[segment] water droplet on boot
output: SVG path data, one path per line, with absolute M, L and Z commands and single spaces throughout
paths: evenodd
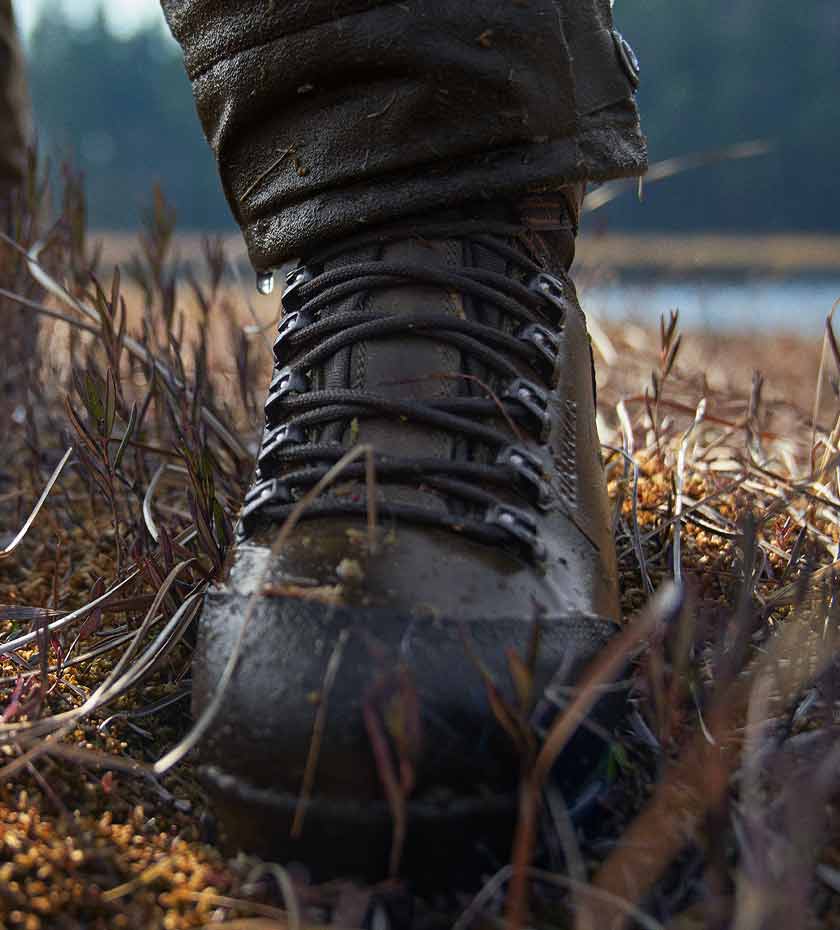
M 274 274 L 271 270 L 267 272 L 257 272 L 257 289 L 260 294 L 264 296 L 268 296 L 272 294 L 274 289 Z

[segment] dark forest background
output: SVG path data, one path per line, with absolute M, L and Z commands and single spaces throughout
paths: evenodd
M 824 0 L 618 0 L 615 22 L 637 51 L 644 72 L 639 100 L 653 161 L 760 138 L 775 144 L 770 155 L 699 169 L 648 188 L 643 204 L 630 194 L 597 215 L 599 227 L 645 230 L 782 231 L 840 231 L 840 1 Z M 85 172 L 93 225 L 114 228 L 134 226 L 156 180 L 178 210 L 180 228 L 222 228 L 231 224 L 209 153 L 203 141 L 177 47 L 162 29 L 154 26 L 126 40 L 111 36 L 102 16 L 89 27 L 73 27 L 57 9 L 49 9 L 37 25 L 29 42 L 30 80 L 42 148 L 56 163 L 69 157 Z

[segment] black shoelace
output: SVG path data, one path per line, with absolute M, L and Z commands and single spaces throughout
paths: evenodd
M 339 251 L 322 253 L 290 272 L 283 298 L 284 311 L 274 348 L 276 365 L 266 405 L 266 426 L 258 462 L 258 480 L 246 497 L 240 525 L 246 537 L 265 521 L 283 522 L 299 499 L 347 452 L 347 444 L 309 440 L 327 425 L 374 417 L 426 425 L 490 449 L 489 462 L 376 455 L 376 481 L 408 483 L 434 490 L 458 505 L 444 510 L 391 501 L 377 504 L 382 517 L 445 528 L 503 547 L 514 542 L 539 559 L 543 553 L 532 509 L 546 508 L 552 496 L 541 458 L 527 447 L 527 439 L 544 444 L 549 430 L 548 394 L 552 386 L 564 313 L 564 281 L 547 274 L 512 243 L 524 230 L 506 223 L 466 221 L 394 227 L 354 239 L 351 248 L 415 237 L 464 240 L 497 254 L 518 270 L 525 284 L 508 275 L 471 266 L 450 270 L 392 261 L 362 261 L 323 271 L 322 264 Z M 503 389 L 490 396 L 456 396 L 424 401 L 390 399 L 364 389 L 313 389 L 308 373 L 329 361 L 337 353 L 358 343 L 416 333 L 456 348 L 482 366 Z M 440 312 L 393 313 L 332 309 L 339 301 L 378 289 L 417 285 L 438 287 L 493 307 L 517 324 L 513 331 Z M 368 504 L 357 496 L 329 495 L 317 499 L 305 510 L 304 519 L 328 516 L 365 516 Z M 342 474 L 349 480 L 364 480 L 365 463 L 353 463 Z M 525 507 L 513 506 L 490 488 L 518 492 Z M 511 358 L 525 363 L 535 376 L 525 379 Z M 505 422 L 507 431 L 487 422 Z M 351 246 L 344 241 L 340 252 L 347 252 Z

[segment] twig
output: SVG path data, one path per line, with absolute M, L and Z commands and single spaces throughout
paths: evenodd
M 636 556 L 646 593 L 651 594 L 654 589 L 649 573 L 643 547 L 640 527 L 638 519 L 638 501 L 639 465 L 625 450 L 604 444 L 604 447 L 623 457 L 626 463 L 633 468 L 633 487 L 631 500 L 632 516 L 632 529 L 631 536 L 633 548 Z
M 774 143 L 761 139 L 757 139 L 718 149 L 665 159 L 650 166 L 644 178 L 644 185 L 658 182 L 690 170 L 719 162 L 752 158 L 768 154 L 774 147 Z M 582 213 L 593 212 L 605 206 L 627 191 L 641 184 L 641 177 L 638 181 L 634 179 L 611 181 L 601 185 L 587 196 L 582 207 Z
M 245 883 L 246 887 L 254 882 L 257 875 L 267 873 L 273 877 L 281 892 L 288 917 L 288 930 L 301 930 L 301 920 L 300 907 L 293 883 L 288 871 L 277 863 L 267 863 L 259 862 L 249 873 Z
M 34 301 L 29 300 L 8 290 L 0 288 L 0 295 L 8 300 L 28 308 L 41 315 L 63 322 L 80 330 L 96 336 L 100 335 L 100 331 L 95 327 L 75 318 L 68 316 Z
M 340 633 L 328 662 L 319 698 L 319 705 L 314 724 L 301 790 L 298 799 L 291 831 L 292 837 L 298 838 L 302 830 L 306 811 L 314 783 L 320 749 L 326 724 L 329 697 L 339 669 L 345 646 L 350 634 L 350 629 L 343 629 Z
M 628 901 L 576 878 L 548 872 L 530 866 L 527 870 L 527 878 L 562 887 L 574 892 L 580 897 L 590 897 L 612 905 L 634 920 L 645 930 L 665 930 L 664 925 Z M 468 930 L 473 920 L 489 900 L 509 881 L 513 874 L 513 866 L 509 865 L 498 871 L 483 887 L 453 926 L 452 930 Z
M 706 399 L 702 397 L 697 406 L 694 419 L 685 434 L 680 444 L 677 459 L 676 479 L 675 514 L 673 537 L 673 573 L 674 579 L 678 584 L 682 581 L 681 534 L 683 503 L 683 493 L 685 481 L 685 469 L 688 445 L 692 435 L 704 417 L 706 405 Z
M 812 417 L 811 460 L 811 475 L 815 473 L 816 439 L 818 418 L 822 392 L 822 387 L 829 346 L 834 345 L 833 330 L 833 320 L 834 314 L 840 304 L 840 298 L 833 305 L 826 319 L 816 386 Z
M 293 144 L 288 147 L 265 169 L 255 179 L 246 189 L 241 196 L 242 201 L 246 200 L 255 189 L 275 170 L 291 155 L 296 152 L 296 146 Z
M 754 683 L 762 674 L 775 675 L 783 701 L 789 700 L 831 660 L 830 644 L 822 644 L 816 668 L 806 661 L 803 648 L 808 632 L 810 611 L 804 611 L 789 618 L 781 632 L 774 637 L 765 655 L 759 658 L 751 669 L 752 674 L 736 676 L 717 698 L 707 716 L 708 732 L 714 740 L 713 746 L 702 732 L 696 734 L 677 760 L 659 781 L 652 799 L 624 834 L 621 845 L 607 859 L 593 878 L 593 886 L 619 897 L 638 901 L 659 877 L 688 840 L 705 812 L 713 808 L 728 789 L 728 778 L 709 778 L 710 764 L 717 770 L 734 764 L 735 753 L 744 735 L 743 725 Z M 624 913 L 606 904 L 593 910 L 589 917 L 594 927 L 624 927 Z
M 512 857 L 514 871 L 506 905 L 506 918 L 510 930 L 520 930 L 524 925 L 527 909 L 528 894 L 527 877 L 535 842 L 538 806 L 543 785 L 556 759 L 600 696 L 600 687 L 614 678 L 628 658 L 663 619 L 676 616 L 682 608 L 683 592 L 676 584 L 666 582 L 635 620 L 606 645 L 587 670 L 576 695 L 551 727 L 531 771 L 523 781 L 520 791 L 520 806 Z
M 66 463 L 75 450 L 70 446 L 54 470 L 31 513 L 15 537 L 4 549 L 0 550 L 0 561 L 10 556 L 25 537 L 38 515 L 49 494 L 59 477 Z
M 148 531 L 156 543 L 159 541 L 159 533 L 152 514 L 152 503 L 155 492 L 159 483 L 167 471 L 189 476 L 189 472 L 185 467 L 169 463 L 162 463 L 157 469 L 150 482 L 143 499 L 142 510 L 145 524 Z
M 0 239 L 8 244 L 26 258 L 30 273 L 41 286 L 58 299 L 95 323 L 99 323 L 99 316 L 95 309 L 75 298 L 48 274 L 40 264 L 38 256 L 46 243 L 37 242 L 28 252 L 6 234 L 0 232 Z M 127 351 L 145 363 L 153 366 L 174 391 L 183 392 L 185 387 L 166 364 L 155 356 L 146 346 L 126 334 L 123 338 L 123 343 Z M 214 413 L 202 404 L 200 410 L 202 419 L 216 435 L 239 459 L 246 460 L 250 458 L 249 452 L 242 444 L 219 420 Z
M 263 566 L 253 593 L 250 597 L 241 621 L 239 632 L 216 687 L 212 698 L 183 740 L 155 763 L 154 770 L 157 774 L 163 774 L 180 761 L 200 740 L 215 718 L 224 701 L 225 695 L 238 663 L 244 641 L 245 633 L 253 617 L 272 563 L 280 552 L 307 508 L 314 499 L 340 477 L 345 467 L 363 456 L 372 456 L 374 449 L 368 445 L 359 445 L 347 452 L 295 506 L 283 524 L 272 546 L 269 557 Z

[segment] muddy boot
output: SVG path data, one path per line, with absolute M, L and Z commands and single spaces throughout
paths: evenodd
M 308 0 L 301 2 L 161 0 L 182 49 L 201 121 L 254 268 L 264 272 L 303 255 L 287 285 L 257 476 L 241 513 L 241 539 L 224 582 L 209 595 L 200 625 L 194 673 L 194 708 L 199 714 L 215 699 L 221 707 L 202 750 L 202 770 L 233 841 L 263 856 L 303 860 L 317 872 L 379 878 L 400 859 L 403 874 L 439 876 L 488 865 L 475 849 L 495 848 L 506 862 L 521 755 L 502 705 L 519 707 L 511 677 L 536 700 L 553 675 L 570 683 L 611 634 L 617 609 L 614 559 L 595 427 L 591 355 L 584 322 L 569 276 L 581 184 L 640 175 L 647 161 L 635 101 L 639 64 L 613 24 L 610 0 L 471 0 Z M 596 765 L 604 744 L 583 739 L 558 769 L 577 790 Z M 220 698 L 220 683 L 238 652 L 235 671 Z M 522 210 L 516 205 L 535 194 L 547 198 Z M 489 700 L 488 678 L 505 698 Z
M 522 753 L 490 704 L 488 681 L 493 680 L 508 706 L 518 707 L 510 652 L 533 664 L 533 698 L 558 674 L 570 685 L 613 632 L 617 609 L 616 571 L 597 433 L 592 362 L 585 321 L 567 270 L 573 254 L 578 196 L 572 189 L 524 212 L 508 206 L 465 208 L 425 216 L 364 233 L 308 255 L 287 278 L 257 474 L 241 513 L 240 534 L 226 581 L 210 592 L 200 624 L 193 680 L 195 714 L 205 709 L 241 636 L 239 661 L 202 754 L 202 773 L 233 842 L 264 857 L 303 860 L 322 873 L 382 878 L 400 851 L 403 872 L 427 877 L 487 866 L 475 850 L 483 845 L 508 853 Z M 606 744 L 585 731 L 560 766 L 567 790 L 581 789 L 598 765 Z M 300 509 L 300 504 L 353 448 L 369 449 L 345 465 L 334 480 Z M 284 525 L 300 519 L 278 548 Z

